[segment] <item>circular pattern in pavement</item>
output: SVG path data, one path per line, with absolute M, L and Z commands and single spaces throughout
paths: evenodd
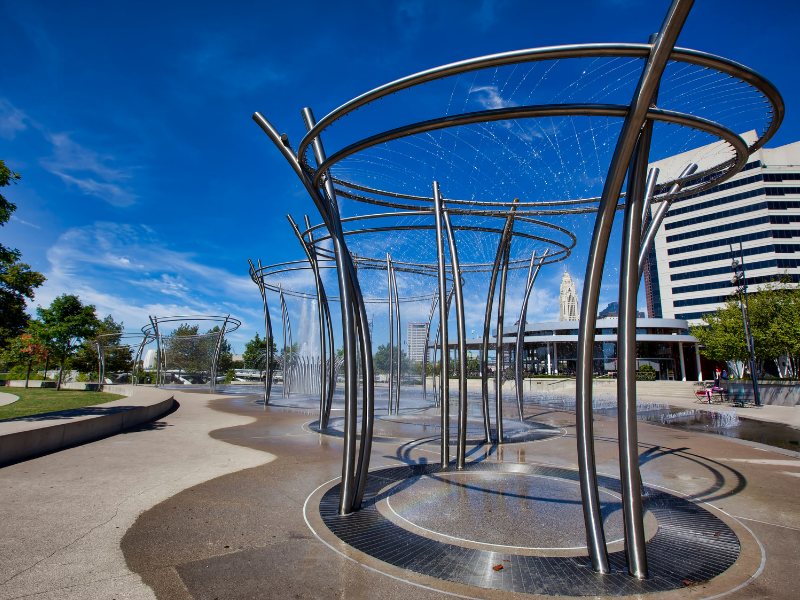
M 405 529 L 382 514 L 375 505 L 391 495 L 394 489 L 415 478 L 450 475 L 454 470 L 442 470 L 439 463 L 384 468 L 370 472 L 361 510 L 346 516 L 338 515 L 339 483 L 333 484 L 321 497 L 318 510 L 322 521 L 335 536 L 355 549 L 390 565 L 438 579 L 471 586 L 532 594 L 580 596 L 630 595 L 674 590 L 696 582 L 706 581 L 724 572 L 737 560 L 740 552 L 740 541 L 727 524 L 700 506 L 680 497 L 646 487 L 643 508 L 653 514 L 658 524 L 658 531 L 646 544 L 651 578 L 640 581 L 625 574 L 625 552 L 612 552 L 609 556 L 614 572 L 607 575 L 596 574 L 588 565 L 588 557 L 527 555 L 483 550 L 439 541 Z M 577 472 L 560 468 L 506 463 L 474 462 L 467 465 L 466 472 L 525 474 L 574 482 L 578 480 Z M 598 475 L 599 487 L 619 494 L 619 480 Z M 444 509 L 443 504 L 435 497 L 426 499 Z M 565 514 L 571 520 L 575 515 Z

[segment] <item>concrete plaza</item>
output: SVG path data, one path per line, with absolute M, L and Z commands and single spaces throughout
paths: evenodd
M 519 593 L 461 583 L 394 566 L 353 548 L 331 533 L 320 516 L 320 499 L 341 474 L 342 438 L 318 433 L 310 427 L 316 416 L 312 409 L 258 406 L 252 397 L 175 392 L 178 409 L 155 422 L 112 437 L 2 468 L 3 537 L 0 543 L 0 598 L 442 598 L 449 597 L 502 598 L 525 597 Z M 722 437 L 639 423 L 641 470 L 646 486 L 698 504 L 737 536 L 741 548 L 734 564 L 709 581 L 690 580 L 683 588 L 646 595 L 655 598 L 797 598 L 800 588 L 794 569 L 800 555 L 800 460 L 791 453 Z M 581 556 L 581 521 L 575 523 L 577 491 L 551 485 L 553 478 L 530 478 L 530 486 L 513 477 L 547 469 L 574 471 L 577 467 L 573 412 L 526 405 L 526 422 L 550 434 L 498 447 L 470 445 L 468 460 L 513 474 L 487 476 L 452 493 L 452 483 L 424 476 L 377 507 L 402 527 L 417 535 L 469 548 L 486 547 L 497 555 L 507 577 L 512 577 L 516 563 L 503 562 L 503 547 L 526 555 Z M 388 433 L 373 445 L 371 469 L 438 461 L 434 409 L 413 408 L 393 439 Z M 599 476 L 618 477 L 615 419 L 598 415 L 595 425 Z M 618 514 L 605 520 L 610 551 L 620 551 Z M 645 522 L 651 537 L 660 524 L 650 516 Z M 510 423 L 517 409 L 509 402 L 506 417 Z M 457 518 L 439 514 L 445 504 Z M 420 424 L 426 412 L 433 418 Z

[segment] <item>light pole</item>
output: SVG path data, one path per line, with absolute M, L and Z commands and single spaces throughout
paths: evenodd
M 750 370 L 754 394 L 754 401 L 756 406 L 761 406 L 756 373 L 756 362 L 753 339 L 750 330 L 748 302 L 747 301 L 747 288 L 743 257 L 742 245 L 740 241 L 740 255 L 738 261 L 734 254 L 733 247 L 730 245 L 732 261 L 731 265 L 734 275 L 731 281 L 737 288 L 736 293 L 739 298 L 742 313 L 745 337 L 749 356 Z

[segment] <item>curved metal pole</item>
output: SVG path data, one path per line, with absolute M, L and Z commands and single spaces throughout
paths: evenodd
M 503 425 L 502 393 L 504 360 L 503 326 L 508 270 L 508 265 L 510 253 L 510 237 L 506 245 L 503 258 L 497 316 L 496 343 L 496 371 L 495 375 L 496 393 L 496 440 L 498 445 L 502 444 L 504 436 Z
M 646 122 L 641 132 L 628 173 L 627 199 L 624 215 L 620 270 L 618 336 L 618 372 L 617 385 L 618 407 L 618 437 L 620 468 L 620 478 L 624 525 L 626 556 L 629 574 L 639 578 L 647 578 L 648 574 L 642 506 L 636 409 L 636 333 L 637 301 L 639 284 L 638 271 L 638 250 L 640 246 L 641 222 L 645 191 L 645 175 L 647 168 L 652 130 L 652 122 Z
M 459 368 L 459 391 L 456 468 L 462 471 L 465 467 L 467 418 L 468 407 L 467 400 L 467 358 L 464 305 L 461 275 L 456 242 L 453 232 L 447 208 L 440 197 L 440 206 L 443 220 L 448 239 L 453 280 L 453 287 L 455 291 L 457 328 L 458 336 Z M 435 189 L 435 193 L 439 190 Z
M 430 330 L 432 320 L 438 300 L 438 295 L 434 294 L 432 299 L 428 322 L 426 328 L 425 347 L 425 351 L 423 355 L 423 377 L 422 381 L 423 389 L 423 399 L 427 400 L 427 365 L 429 354 Z
M 302 235 L 296 223 L 289 214 L 287 218 L 294 232 L 304 251 L 313 271 L 317 296 L 318 320 L 321 358 L 324 362 L 325 356 L 325 335 L 324 310 L 322 307 L 322 284 L 315 249 L 313 244 L 307 244 Z M 324 370 L 320 384 L 319 419 L 319 424 L 321 428 L 324 417 L 325 408 L 324 377 Z M 307 229 L 310 224 L 307 216 L 305 216 Z M 310 238 L 313 234 L 309 233 Z
M 324 420 L 319 427 L 323 428 L 327 428 L 329 422 L 332 405 L 332 400 L 336 385 L 336 375 L 337 371 L 333 330 L 332 321 L 330 314 L 330 310 L 324 288 L 323 286 L 322 292 L 328 332 L 328 337 L 330 352 L 330 357 L 327 365 L 328 373 L 326 377 L 327 382 L 326 397 L 326 402 Z
M 320 397 L 320 405 L 319 424 L 322 429 L 324 419 L 326 395 L 327 381 L 327 373 L 324 367 L 327 356 L 325 334 L 325 309 L 323 308 L 324 290 L 321 278 L 317 255 L 314 243 L 313 232 L 309 232 L 309 248 L 314 260 L 313 264 L 317 291 L 317 300 L 319 331 L 320 349 L 319 389 Z M 307 214 L 304 217 L 306 229 L 310 229 L 310 220 Z
M 433 381 L 434 397 L 435 403 L 434 407 L 438 408 L 440 404 L 439 388 L 436 384 L 435 366 L 436 360 L 436 354 L 438 350 L 441 354 L 441 347 L 439 342 L 441 333 L 441 322 L 437 326 L 436 334 L 433 346 L 434 370 Z M 448 318 L 452 302 L 454 292 L 454 288 L 451 286 L 446 302 L 446 309 Z M 439 379 L 441 384 L 441 365 L 440 363 Z
M 394 308 L 392 300 L 393 293 L 392 278 L 392 273 L 391 258 L 388 252 L 386 256 L 387 270 L 388 304 L 389 312 L 389 368 L 388 387 L 389 393 L 387 414 L 392 414 L 393 410 L 394 374 L 394 362 L 393 358 L 394 348 Z
M 325 182 L 326 194 L 322 194 L 313 184 L 289 146 L 288 142 L 261 113 L 257 112 L 253 116 L 254 120 L 270 139 L 295 172 L 314 202 L 332 238 L 338 278 L 342 315 L 343 349 L 345 357 L 345 415 L 341 494 L 339 502 L 339 513 L 343 515 L 352 513 L 356 457 L 357 383 L 355 357 L 356 351 L 356 340 L 354 308 L 350 278 L 351 274 L 352 264 L 344 239 L 333 187 L 328 175 Z M 305 137 L 311 141 L 317 166 L 325 162 L 325 154 L 317 134 Z M 302 114 L 307 130 L 313 129 L 315 122 L 312 111 L 306 107 Z
M 264 411 L 266 408 L 271 394 L 272 378 L 272 342 L 273 336 L 271 322 L 264 284 L 262 275 L 258 279 L 258 284 L 261 295 L 264 308 L 265 330 L 266 339 L 265 340 L 265 359 L 266 363 L 265 368 L 264 393 Z M 258 263 L 258 269 L 261 273 L 262 266 L 259 258 Z M 253 266 L 252 261 L 249 261 L 252 270 Z
M 643 232 L 641 237 L 638 268 L 638 276 L 640 281 L 643 274 L 644 266 L 648 254 L 654 242 L 655 237 L 672 203 L 672 200 L 664 200 L 660 204 L 646 232 Z M 690 163 L 684 170 L 681 175 L 681 179 L 689 176 L 697 170 L 698 165 L 694 163 Z M 675 183 L 669 191 L 668 198 L 678 192 L 682 187 L 680 183 Z M 658 174 L 658 169 L 655 169 L 656 173 L 655 178 Z
M 485 313 L 481 357 L 482 399 L 482 406 L 486 443 L 492 443 L 490 423 L 488 391 L 488 365 L 489 337 L 491 325 L 491 316 L 497 278 L 506 243 L 510 236 L 513 225 L 515 211 L 519 202 L 519 198 L 514 198 L 502 232 L 491 275 Z
M 216 380 L 221 349 L 221 345 L 223 340 L 230 315 L 227 315 L 219 334 L 215 347 L 214 353 L 212 357 L 211 374 L 210 388 L 213 392 L 216 387 Z
M 589 251 L 584 284 L 579 330 L 576 390 L 576 430 L 580 485 L 589 554 L 593 570 L 605 573 L 610 572 L 598 492 L 594 448 L 592 397 L 593 356 L 597 309 L 606 254 L 617 203 L 632 154 L 651 102 L 672 49 L 694 0 L 673 0 L 640 77 L 614 151 L 600 201 Z
M 104 383 L 104 375 L 105 369 L 104 352 L 102 342 L 98 341 L 96 342 L 98 353 L 98 361 L 99 381 L 100 385 Z
M 374 381 L 372 360 L 365 360 L 372 357 L 371 342 L 364 303 L 353 262 L 344 240 L 335 192 L 330 174 L 326 175 L 324 186 L 325 193 L 323 198 L 305 173 L 294 155 L 271 125 L 257 112 L 254 117 L 291 164 L 303 182 L 324 218 L 329 224 L 329 232 L 333 238 L 337 271 L 339 277 L 344 349 L 346 360 L 345 395 L 345 418 L 342 481 L 339 508 L 339 514 L 347 514 L 359 508 L 365 487 L 370 458 L 374 420 Z M 356 457 L 357 387 L 358 383 L 356 357 L 357 334 L 356 327 L 360 330 L 362 356 L 365 363 L 363 393 L 362 437 L 358 459 Z M 316 134 L 311 141 L 317 166 L 325 163 L 325 154 L 320 137 Z M 304 108 L 302 114 L 307 130 L 314 128 L 315 120 L 311 109 Z
M 440 460 L 443 469 L 448 468 L 450 460 L 449 451 L 449 357 L 447 312 L 445 258 L 441 202 L 438 183 L 433 181 L 433 194 L 435 206 L 436 247 L 437 253 L 440 313 L 440 327 L 442 342 L 441 346 L 440 373 L 440 403 L 441 425 Z
M 161 361 L 162 341 L 160 333 L 158 327 L 158 321 L 157 317 L 148 316 L 153 327 L 156 338 L 157 346 L 157 350 L 156 361 L 157 365 L 156 380 L 155 386 L 158 387 L 160 382 L 161 376 Z
M 532 289 L 542 265 L 548 254 L 548 249 L 546 249 L 534 270 L 533 269 L 536 257 L 536 251 L 532 253 L 526 284 L 526 289 L 521 308 L 518 324 L 515 352 L 515 378 L 517 402 L 520 422 L 523 422 L 523 379 L 522 375 L 523 367 L 523 359 L 522 357 L 528 304 Z
M 393 262 L 391 268 L 391 276 L 394 294 L 396 321 L 396 331 L 398 343 L 398 348 L 396 360 L 396 366 L 397 376 L 395 396 L 395 414 L 399 414 L 399 405 L 401 385 L 402 362 L 401 323 L 401 318 L 399 298 L 396 273 Z
M 289 376 L 287 370 L 287 348 L 286 344 L 287 340 L 287 329 L 286 325 L 287 317 L 286 305 L 283 296 L 281 283 L 278 284 L 279 296 L 279 300 L 281 305 L 282 325 L 282 332 L 283 336 L 282 343 L 282 360 L 283 386 L 282 397 L 284 398 L 288 397 L 288 382 Z

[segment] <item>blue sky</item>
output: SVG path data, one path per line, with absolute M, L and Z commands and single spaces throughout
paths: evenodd
M 247 276 L 247 258 L 276 262 L 302 257 L 284 217 L 315 213 L 292 172 L 250 118 L 259 109 L 294 141 L 302 137 L 301 107 L 311 106 L 318 118 L 354 96 L 393 79 L 440 64 L 506 50 L 580 42 L 642 42 L 659 27 L 668 2 L 601 1 L 565 3 L 473 0 L 430 2 L 404 0 L 377 2 L 0 2 L 0 56 L 0 157 L 24 179 L 6 195 L 20 206 L 13 219 L 2 231 L 3 243 L 21 249 L 24 260 L 49 278 L 35 300 L 45 304 L 62 292 L 76 293 L 134 330 L 144 325 L 147 314 L 232 313 L 245 323 L 231 339 L 238 350 L 259 326 L 260 297 Z M 772 79 L 788 104 L 785 122 L 770 147 L 800 140 L 800 121 L 795 111 L 800 93 L 796 66 L 798 7 L 794 2 L 713 2 L 696 2 L 678 45 L 712 52 L 746 64 Z M 532 318 L 547 318 L 558 314 L 554 301 L 563 266 L 542 272 Z M 577 250 L 565 265 L 580 284 L 584 269 L 586 236 L 581 237 Z M 611 276 L 601 302 L 616 300 L 616 289 Z M 385 338 L 380 311 L 375 313 L 377 343 Z M 377 117 L 366 116 L 366 124 L 377 127 Z M 618 252 L 610 251 L 609 262 L 618 263 Z M 409 315 L 427 313 L 427 307 L 417 307 Z M 309 307 L 291 306 L 296 316 Z

